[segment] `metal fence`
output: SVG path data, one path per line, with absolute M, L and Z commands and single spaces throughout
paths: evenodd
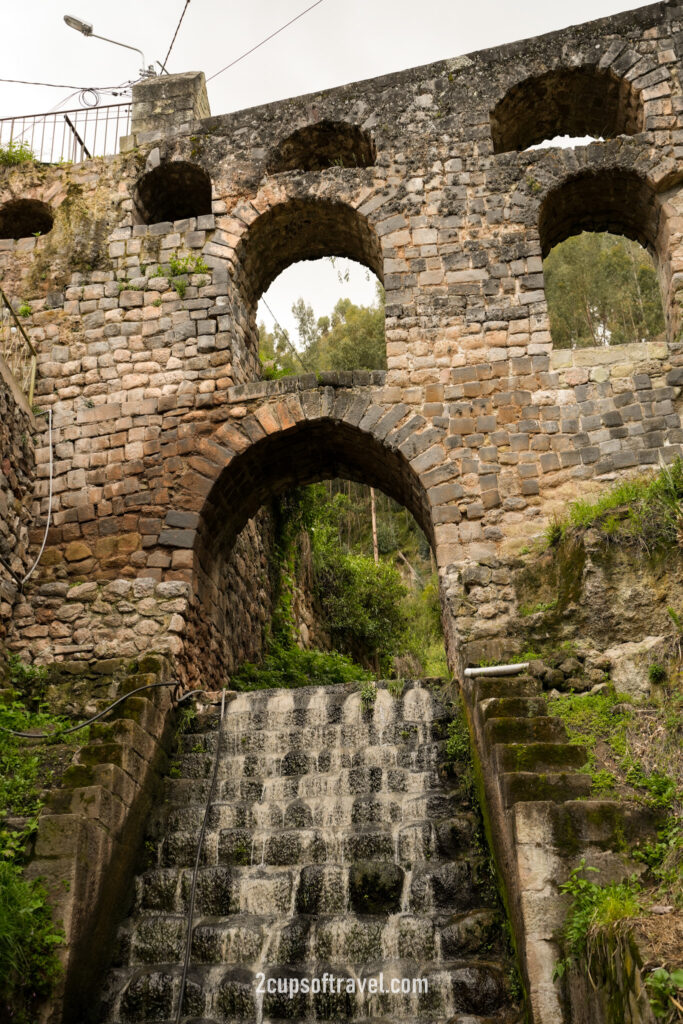
M 27 398 L 30 405 L 32 405 L 35 385 L 37 353 L 15 313 L 3 290 L 0 287 L 0 355 L 8 366 L 19 386 Z
M 77 163 L 92 157 L 117 154 L 119 147 L 119 138 L 130 133 L 131 102 L 122 104 L 81 108 L 65 111 L 0 119 L 0 147 L 16 151 L 22 149 L 32 154 L 35 160 L 46 163 L 71 162 Z

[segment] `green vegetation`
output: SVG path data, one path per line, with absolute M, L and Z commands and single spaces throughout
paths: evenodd
M 22 876 L 28 847 L 37 828 L 38 814 L 42 805 L 41 792 L 50 781 L 55 770 L 71 759 L 71 749 L 64 749 L 60 732 L 69 722 L 46 711 L 43 701 L 47 679 L 47 670 L 25 665 L 14 654 L 9 661 L 9 685 L 0 704 L 0 1016 L 19 1024 L 31 1024 L 35 1018 L 33 1008 L 40 999 L 48 995 L 61 970 L 55 949 L 62 943 L 62 932 L 53 924 L 47 894 L 39 882 L 27 880 Z M 55 739 L 38 748 L 30 746 L 6 730 L 48 732 L 55 731 Z
M 613 345 L 652 340 L 664 330 L 664 319 L 660 292 L 656 272 L 649 254 L 638 244 L 625 238 L 607 233 L 591 233 L 585 232 L 556 246 L 544 261 L 545 286 L 554 348 L 566 348 Z
M 29 162 L 33 162 L 37 159 L 27 143 L 11 141 L 7 146 L 0 146 L 0 166 L 13 166 Z
M 272 688 L 294 688 L 304 686 L 343 683 L 370 678 L 370 674 L 348 658 L 336 652 L 326 652 L 315 650 L 303 650 L 295 645 L 286 646 L 272 641 L 261 665 L 246 663 L 231 677 L 231 687 L 242 691 Z
M 662 817 L 656 840 L 641 843 L 628 852 L 633 858 L 646 864 L 650 870 L 650 882 L 659 899 L 683 908 L 683 827 L 680 820 L 681 803 L 683 799 L 683 759 L 681 753 L 681 696 L 675 691 L 665 691 L 652 701 L 640 703 L 625 703 L 630 699 L 610 689 L 598 694 L 571 694 L 548 700 L 549 712 L 563 719 L 570 742 L 584 744 L 588 750 L 588 763 L 584 769 L 593 778 L 593 794 L 635 801 L 658 810 Z
M 190 274 L 205 274 L 210 272 L 208 266 L 201 255 L 191 254 L 181 257 L 176 253 L 169 256 L 169 265 L 171 276 L 174 277 Z
M 565 538 L 570 528 L 584 529 L 591 528 L 599 529 L 605 537 L 611 540 L 639 547 L 650 553 L 659 548 L 677 543 L 683 528 L 681 505 L 683 498 L 683 461 L 677 457 L 673 463 L 656 474 L 623 481 L 597 498 L 572 502 L 565 519 L 552 522 L 545 533 L 549 545 L 556 545 Z
M 291 308 L 297 322 L 298 346 L 294 346 L 287 331 L 276 324 L 272 332 L 268 332 L 263 324 L 259 324 L 259 353 L 267 380 L 304 372 L 334 371 L 360 369 L 386 369 L 386 358 L 384 324 L 384 290 L 378 282 L 376 303 L 372 306 L 357 306 L 348 299 L 343 298 L 338 301 L 331 315 L 315 319 L 312 308 L 301 298 Z
M 680 1015 L 683 1011 L 683 969 L 678 969 L 671 972 L 661 966 L 646 977 L 646 986 L 651 1006 L 656 1018 L 666 1024 L 671 1024 L 680 1019 Z
M 361 685 L 360 691 L 361 701 L 365 708 L 371 708 L 375 703 L 377 696 L 377 688 L 373 681 L 367 681 Z
M 28 301 L 24 300 L 21 304 L 18 309 L 18 316 L 24 318 L 28 318 L 32 313 L 32 307 Z
M 635 916 L 641 909 L 641 888 L 634 877 L 624 882 L 601 886 L 582 876 L 589 872 L 598 872 L 594 867 L 587 867 L 583 857 L 578 867 L 571 872 L 568 880 L 559 887 L 561 892 L 570 896 L 572 901 L 564 923 L 562 935 L 565 949 L 565 957 L 555 966 L 555 977 L 561 977 L 572 963 L 590 962 L 592 940 L 598 930 L 623 919 Z

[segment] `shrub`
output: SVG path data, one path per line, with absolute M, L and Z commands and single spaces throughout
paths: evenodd
M 231 678 L 231 686 L 237 690 L 246 691 L 274 688 L 294 688 L 311 685 L 329 685 L 369 679 L 369 673 L 338 652 L 325 652 L 313 650 L 304 650 L 272 641 L 262 664 L 244 663 Z

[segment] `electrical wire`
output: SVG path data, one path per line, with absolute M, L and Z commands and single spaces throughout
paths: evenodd
M 190 2 L 190 0 L 186 0 L 185 5 L 182 12 L 168 51 L 161 67 L 161 74 L 165 71 L 168 60 L 176 40 L 180 28 L 186 12 Z
M 275 324 L 282 333 L 282 336 L 292 353 L 297 359 L 304 370 L 310 372 L 309 368 L 306 364 L 302 357 L 290 340 L 288 333 L 280 324 L 272 310 L 263 296 L 261 296 L 261 300 L 271 316 Z
M 231 68 L 244 59 L 301 18 L 306 14 L 324 2 L 324 0 L 315 0 L 317 1 L 297 15 L 244 53 L 231 62 L 222 69 L 207 79 L 207 82 L 211 81 L 227 70 Z
M 28 85 L 54 88 L 75 90 L 77 92 L 89 90 L 94 87 L 88 87 L 32 81 L 0 78 L 0 83 L 19 84 L 24 84 Z M 110 92 L 120 87 L 118 86 L 111 86 L 109 87 L 102 87 L 94 90 L 100 92 Z

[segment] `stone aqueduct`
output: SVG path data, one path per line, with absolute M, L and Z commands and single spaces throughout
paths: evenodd
M 10 642 L 39 659 L 98 656 L 166 645 L 196 675 L 192 649 L 199 631 L 214 653 L 213 672 L 251 653 L 265 601 L 256 565 L 263 556 L 258 528 L 246 523 L 267 496 L 292 483 L 341 473 L 375 484 L 407 504 L 432 540 L 445 595 L 456 594 L 463 565 L 493 559 L 517 545 L 570 495 L 616 472 L 672 459 L 680 450 L 680 299 L 683 265 L 683 159 L 678 52 L 683 44 L 683 15 L 677 3 L 663 3 L 537 39 L 227 116 L 210 117 L 200 73 L 142 82 L 135 88 L 133 126 L 119 156 L 72 166 L 29 165 L 4 171 L 0 191 L 0 266 L 5 292 L 30 302 L 29 332 L 40 354 L 36 402 L 53 413 L 54 471 L 51 527 L 41 564 L 21 596 L 8 583 L 3 607 Z M 386 286 L 388 372 L 265 383 L 258 381 L 254 304 L 273 278 L 292 261 L 326 255 L 350 256 L 372 269 Z M 595 351 L 553 351 L 544 296 L 542 258 L 551 246 L 583 228 L 609 229 L 642 241 L 656 257 L 667 319 L 666 337 L 653 344 Z M 14 472 L 19 543 L 6 542 L 6 558 L 18 573 L 40 543 L 48 506 L 49 452 L 44 418 L 39 420 L 33 503 Z M 159 268 L 178 251 L 201 254 L 212 273 L 192 278 L 182 299 Z M 578 148 L 525 149 L 561 132 L 606 139 Z M 238 642 L 225 650 L 226 626 Z
M 410 508 L 433 545 L 441 582 L 445 625 L 453 668 L 502 636 L 513 601 L 505 562 L 565 501 L 635 468 L 668 463 L 681 453 L 683 242 L 683 5 L 671 0 L 552 35 L 229 115 L 210 117 L 203 75 L 191 73 L 142 82 L 134 88 L 132 133 L 117 156 L 71 166 L 24 165 L 0 171 L 0 277 L 6 294 L 31 306 L 26 328 L 38 352 L 37 407 L 52 414 L 52 468 L 47 421 L 2 381 L 1 555 L 0 628 L 9 647 L 38 662 L 131 657 L 152 650 L 171 654 L 188 681 L 220 682 L 239 660 L 257 655 L 269 611 L 266 500 L 293 484 L 341 475 L 377 486 Z M 266 382 L 259 380 L 255 310 L 260 294 L 289 263 L 329 255 L 353 257 L 375 272 L 385 286 L 388 371 L 343 373 Z M 666 335 L 656 342 L 611 349 L 553 350 L 541 263 L 551 246 L 584 229 L 611 230 L 644 243 L 655 257 L 666 315 Z M 536 983 L 537 1020 L 555 1019 L 547 949 L 539 963 L 530 945 L 528 973 Z M 211 272 L 190 275 L 182 296 L 163 271 L 171 255 L 200 255 Z M 461 602 L 465 575 L 483 564 L 495 585 Z M 527 148 L 566 133 L 605 139 L 573 148 Z M 51 523 L 39 566 L 23 588 L 16 586 L 40 550 L 52 488 Z

